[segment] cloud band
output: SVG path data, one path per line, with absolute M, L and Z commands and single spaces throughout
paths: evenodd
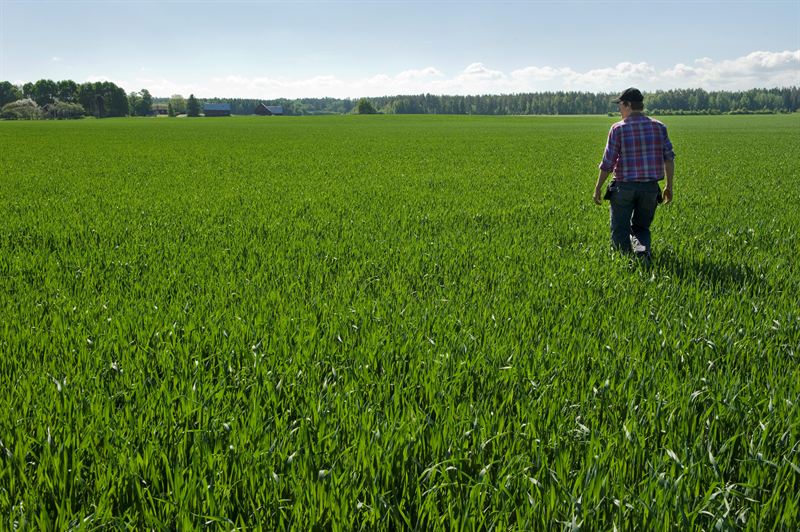
M 132 82 L 120 80 L 115 82 L 129 90 L 146 88 L 155 95 L 166 96 L 176 93 L 186 94 L 193 93 L 200 97 L 280 98 L 325 97 L 352 97 L 426 93 L 459 95 L 559 91 L 614 92 L 631 85 L 647 90 L 682 88 L 702 88 L 708 90 L 743 90 L 751 88 L 800 86 L 800 50 L 779 52 L 757 51 L 738 58 L 718 61 L 703 57 L 688 65 L 681 63 L 662 70 L 644 62 L 634 63 L 628 62 L 581 72 L 568 67 L 530 66 L 506 72 L 492 69 L 480 62 L 472 63 L 461 71 L 449 76 L 434 67 L 406 70 L 395 75 L 379 74 L 357 79 L 343 79 L 331 74 L 304 78 L 231 75 L 212 78 L 203 83 L 183 83 L 162 78 L 138 78 Z M 92 76 L 92 80 L 107 79 L 102 76 Z

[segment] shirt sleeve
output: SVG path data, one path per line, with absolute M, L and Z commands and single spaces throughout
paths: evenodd
M 612 127 L 609 132 L 608 139 L 603 158 L 599 166 L 602 171 L 611 172 L 614 168 L 620 154 L 620 142 L 619 135 L 616 128 Z
M 664 140 L 663 147 L 663 161 L 670 161 L 675 159 L 675 155 L 672 144 L 668 136 L 666 126 L 663 129 Z

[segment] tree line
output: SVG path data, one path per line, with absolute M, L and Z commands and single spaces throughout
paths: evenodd
M 0 112 L 3 118 L 76 118 L 89 115 L 99 118 L 114 117 L 142 114 L 149 114 L 152 103 L 152 97 L 146 89 L 127 95 L 124 90 L 111 82 L 88 82 L 79 84 L 71 80 L 56 81 L 43 79 L 17 86 L 7 81 L 0 81 Z
M 560 115 L 616 113 L 618 107 L 610 101 L 618 94 L 602 93 L 553 91 L 549 92 L 489 95 L 450 96 L 426 94 L 377 97 L 368 99 L 377 112 L 388 114 L 470 114 L 493 115 Z M 702 89 L 678 89 L 645 93 L 645 104 L 649 114 L 724 114 L 768 112 L 773 113 L 800 111 L 800 90 L 797 86 L 788 88 L 754 89 L 743 91 L 706 91 Z M 263 100 L 253 99 L 229 99 L 213 98 L 205 101 L 217 103 L 230 103 L 233 114 L 252 114 L 256 106 L 263 101 L 268 105 L 282 105 L 285 115 L 331 114 L 344 114 L 357 112 L 360 99 L 312 98 Z
M 167 98 L 153 97 L 147 89 L 129 93 L 111 82 L 88 82 L 79 84 L 71 80 L 54 81 L 45 79 L 19 86 L 0 80 L 0 115 L 4 118 L 74 118 L 90 115 L 98 118 L 160 114 L 199 116 L 203 103 L 230 103 L 232 114 L 251 115 L 259 103 L 282 106 L 286 115 L 345 114 L 365 111 L 394 114 L 562 115 L 616 113 L 616 105 L 610 102 L 616 94 L 562 91 L 512 94 L 455 96 L 426 94 L 388 96 L 364 99 L 311 98 L 266 100 L 210 98 L 200 101 L 191 94 L 188 100 L 177 94 Z M 646 110 L 650 114 L 716 114 L 797 112 L 800 108 L 800 88 L 790 87 L 739 91 L 706 91 L 702 89 L 678 89 L 645 93 Z
M 49 118 L 53 119 L 80 118 L 87 115 L 99 118 L 133 116 L 150 116 L 157 113 L 154 107 L 156 100 L 146 88 L 126 94 L 122 88 L 111 82 L 89 82 L 78 84 L 71 80 L 56 81 L 43 79 L 21 85 L 15 85 L 7 81 L 0 81 L 0 118 L 13 119 L 30 119 Z M 168 115 L 173 116 L 184 114 L 199 117 L 202 105 L 192 94 L 188 100 L 179 95 L 174 95 L 168 99 Z
M 373 99 L 373 103 L 382 111 L 388 113 L 404 113 L 486 114 L 491 115 L 522 114 L 567 115 L 617 113 L 617 105 L 610 102 L 618 94 L 579 92 L 543 92 L 534 93 L 470 96 L 436 96 L 432 95 L 404 96 L 383 99 L 379 98 Z M 705 114 L 747 112 L 792 112 L 800 109 L 800 91 L 795 87 L 784 89 L 755 89 L 737 92 L 721 91 L 708 92 L 702 89 L 682 89 L 645 93 L 645 104 L 649 114 Z

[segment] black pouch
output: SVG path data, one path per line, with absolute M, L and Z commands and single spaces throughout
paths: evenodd
M 611 181 L 607 188 L 605 193 L 603 197 L 604 200 L 610 200 L 617 187 L 615 181 Z

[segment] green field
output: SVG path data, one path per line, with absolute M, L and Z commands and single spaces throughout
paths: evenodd
M 653 230 L 654 266 L 647 270 L 610 251 L 608 209 L 590 201 L 611 117 L 489 117 L 379 116 L 91 120 L 0 124 L 0 529 L 211 528 L 538 530 L 545 528 L 648 530 L 701 529 L 797 530 L 800 520 L 800 116 L 663 117 L 676 150 L 675 202 L 658 210 Z

